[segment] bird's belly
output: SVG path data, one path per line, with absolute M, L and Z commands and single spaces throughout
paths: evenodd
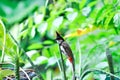
M 67 57 L 67 54 L 64 48 L 62 47 L 64 46 L 60 46 L 62 53 L 66 55 Z

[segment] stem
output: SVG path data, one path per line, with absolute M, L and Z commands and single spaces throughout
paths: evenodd
M 81 71 L 82 67 L 80 66 L 82 66 L 81 62 L 82 64 L 81 58 L 82 60 L 81 55 L 81 50 L 79 42 L 79 41 L 78 39 L 77 44 L 78 48 L 77 48 L 79 55 L 78 53 L 79 57 L 79 77 L 81 75 Z
M 6 30 L 4 25 L 2 21 L 0 19 L 0 22 L 3 28 L 4 32 L 4 39 L 3 43 L 2 52 L 1 63 L 3 63 L 5 54 L 5 50 L 6 38 Z
M 113 61 L 112 56 L 109 51 L 109 48 L 107 48 L 106 51 L 106 55 L 109 67 L 110 73 L 113 74 L 114 74 Z M 110 79 L 113 80 L 114 80 L 114 76 L 110 76 Z
M 37 68 L 29 57 L 21 47 L 19 44 L 14 38 L 11 34 L 12 33 L 8 32 L 13 40 L 18 46 L 21 51 L 23 52 L 27 59 L 30 63 L 35 71 L 37 76 L 38 76 L 40 80 L 43 80 L 42 75 L 41 77 L 40 72 Z
M 63 58 L 62 52 L 60 48 L 60 45 L 59 47 L 61 59 L 61 62 L 62 66 L 63 76 L 64 80 L 67 80 L 65 70 L 65 66 Z
M 19 58 L 17 54 L 15 57 L 15 71 L 16 77 L 15 75 L 16 79 L 16 80 L 20 80 L 19 67 Z

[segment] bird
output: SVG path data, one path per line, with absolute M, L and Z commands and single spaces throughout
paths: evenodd
M 73 54 L 71 49 L 67 42 L 62 38 L 64 37 L 60 37 L 62 36 L 56 31 L 56 41 L 59 45 L 61 51 L 67 58 L 72 65 L 73 77 L 73 79 L 71 80 L 76 80 L 75 73 L 75 62 Z

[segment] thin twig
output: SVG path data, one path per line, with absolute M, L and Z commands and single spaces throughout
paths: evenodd
M 81 50 L 79 42 L 79 40 L 77 41 L 77 45 L 78 47 L 77 48 L 79 56 L 79 77 L 81 74 L 82 64 L 80 63 L 82 63 L 81 59 L 82 59 L 81 55 L 82 57 L 81 52 Z
M 57 57 L 55 53 L 54 54 L 54 55 L 57 61 L 58 66 L 60 70 L 60 73 L 62 71 L 60 61 Z
M 62 68 L 64 80 L 68 80 L 67 79 L 65 71 L 65 66 L 63 58 L 62 52 L 60 48 L 60 45 L 59 47 L 61 59 Z

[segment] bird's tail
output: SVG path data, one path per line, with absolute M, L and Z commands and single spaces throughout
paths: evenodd
M 73 61 L 72 65 L 73 77 L 73 79 L 71 80 L 76 80 L 75 71 L 75 65 Z
M 75 62 L 73 57 L 69 57 L 69 61 L 71 62 L 72 66 L 73 77 L 72 80 L 76 80 L 75 71 Z

